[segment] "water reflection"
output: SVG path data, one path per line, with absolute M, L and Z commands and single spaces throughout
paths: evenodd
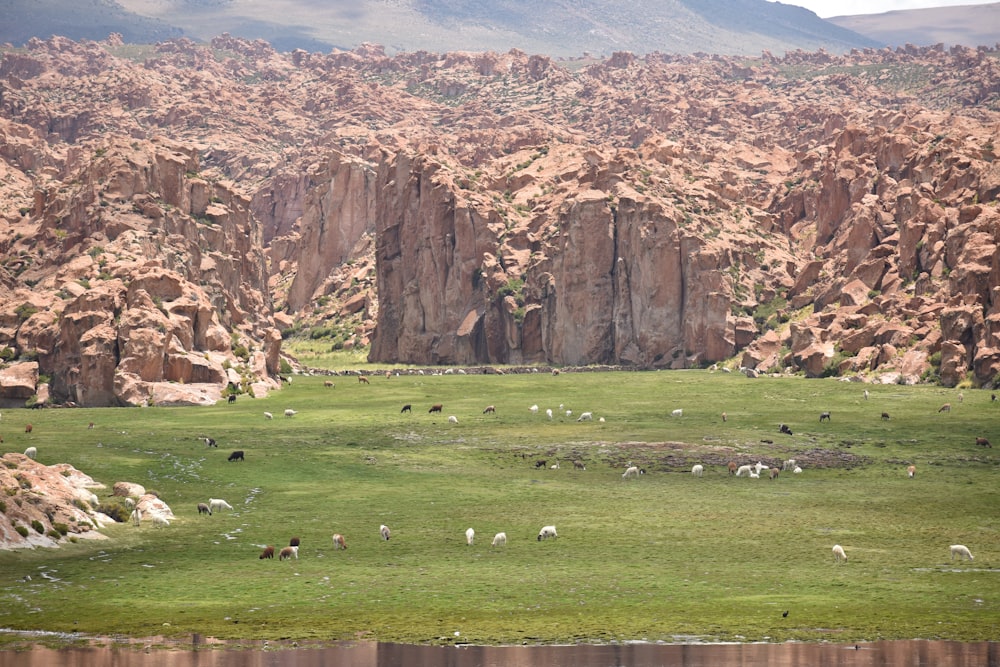
M 38 647 L 23 651 L 0 651 L 0 667 L 385 667 L 785 667 L 798 666 L 821 667 L 1000 667 L 1000 642 L 894 641 L 855 645 L 823 644 L 793 644 L 661 645 L 639 644 L 599 646 L 466 646 L 450 647 L 368 643 L 351 643 L 319 648 L 276 648 L 272 645 L 237 649 L 218 647 L 190 646 L 183 649 L 145 649 L 141 646 L 50 649 Z

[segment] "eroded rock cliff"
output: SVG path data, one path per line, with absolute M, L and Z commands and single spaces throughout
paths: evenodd
M 0 299 L 0 341 L 50 383 L 55 400 L 138 403 L 178 385 L 220 386 L 237 362 L 248 379 L 274 377 L 281 336 L 312 332 L 336 345 L 371 345 L 370 359 L 382 362 L 604 364 L 681 368 L 722 361 L 766 371 L 788 370 L 889 380 L 994 383 L 1000 371 L 1000 222 L 996 205 L 1000 184 L 994 145 L 1000 128 L 999 62 L 993 49 L 912 48 L 736 58 L 616 55 L 604 61 L 560 61 L 520 53 L 412 53 L 389 57 L 376 45 L 350 52 L 278 54 L 266 44 L 222 36 L 206 47 L 175 39 L 139 55 L 117 43 L 34 42 L 25 52 L 6 53 L 0 69 L 1 194 L 9 229 L 3 240 L 7 297 Z M 33 371 L 27 369 L 7 391 L 20 399 Z

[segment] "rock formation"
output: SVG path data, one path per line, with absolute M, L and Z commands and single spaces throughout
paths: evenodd
M 1000 372 L 1000 169 L 996 166 L 1000 65 L 992 48 L 915 48 L 730 57 L 616 54 L 604 61 L 562 61 L 521 53 L 408 53 L 390 57 L 373 45 L 348 52 L 279 54 L 267 44 L 223 36 L 204 47 L 183 39 L 163 42 L 139 58 L 115 42 L 34 41 L 24 52 L 7 52 L 0 67 L 0 215 L 4 216 L 0 344 L 18 365 L 0 373 L 0 400 L 23 402 L 32 384 L 51 389 L 51 400 L 94 405 L 213 401 L 229 380 L 264 389 L 277 370 L 281 336 L 302 333 L 343 346 L 369 344 L 372 361 L 429 364 L 622 364 L 645 368 L 684 368 L 722 361 L 761 370 L 890 380 L 995 383 Z

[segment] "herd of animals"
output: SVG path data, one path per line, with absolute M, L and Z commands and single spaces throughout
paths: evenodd
M 734 461 L 730 461 L 727 466 L 729 475 L 758 478 L 765 469 L 770 479 L 776 479 L 783 470 L 798 474 L 803 471 L 793 458 L 784 462 L 781 468 L 767 466 L 758 461 L 755 465 L 739 465 Z M 210 498 L 208 503 L 198 503 L 196 508 L 199 515 L 210 516 L 225 509 L 233 510 L 232 506 L 223 499 Z M 277 550 L 279 560 L 298 559 L 300 537 L 292 537 L 287 546 Z M 963 544 L 950 545 L 951 560 L 955 558 L 973 560 L 972 552 Z M 626 480 L 645 474 L 645 470 L 628 462 L 622 478 Z M 537 536 L 538 541 L 557 537 L 555 525 L 547 525 L 542 527 Z M 846 562 L 848 558 L 843 546 L 836 544 L 831 549 L 836 562 Z M 336 532 L 332 537 L 334 550 L 347 550 L 345 536 Z M 491 547 L 505 547 L 507 540 L 506 532 L 498 532 L 491 542 Z M 233 450 L 226 459 L 230 462 L 245 462 L 245 451 Z M 259 556 L 261 560 L 274 558 L 275 547 L 267 544 Z M 380 540 L 389 541 L 391 530 L 384 524 L 379 527 Z M 550 466 L 547 460 L 539 459 L 534 464 L 536 468 L 550 467 L 556 469 L 560 468 L 558 461 Z M 975 437 L 976 446 L 991 448 L 991 444 L 986 437 Z M 466 543 L 472 546 L 476 532 L 470 527 L 465 532 Z M 691 469 L 692 476 L 701 477 L 704 471 L 704 465 L 696 464 Z M 37 447 L 31 446 L 24 451 L 24 455 L 32 459 L 37 459 Z M 593 421 L 593 412 L 582 412 L 576 421 Z M 142 516 L 136 507 L 129 517 L 138 525 L 141 521 Z M 438 403 L 430 406 L 428 413 L 443 413 L 443 404 Z M 202 436 L 201 440 L 209 447 L 218 447 L 214 438 Z M 780 423 L 778 430 L 781 434 L 794 435 L 789 426 Z M 831 421 L 832 415 L 828 410 L 819 414 L 819 422 Z M 912 464 L 905 469 L 909 478 L 915 477 L 916 468 Z M 283 413 L 286 418 L 293 418 L 299 412 L 287 408 Z M 490 405 L 483 410 L 483 414 L 496 414 L 496 406 Z M 586 470 L 585 463 L 574 459 L 573 468 Z M 951 403 L 945 403 L 938 409 L 939 413 L 951 411 Z M 561 404 L 558 410 L 568 418 L 574 415 Z M 400 413 L 412 413 L 412 404 L 404 404 Z M 676 409 L 671 412 L 671 417 L 683 417 L 683 409 Z M 30 423 L 25 425 L 25 434 L 32 434 L 34 426 Z M 548 409 L 544 412 L 550 421 L 554 418 L 554 410 Z M 369 378 L 359 374 L 359 383 L 370 384 Z M 539 413 L 539 405 L 531 405 L 529 411 L 533 414 Z M 273 420 L 273 413 L 263 412 L 265 419 Z M 881 420 L 891 419 L 887 412 L 881 412 Z M 451 414 L 448 418 L 450 423 L 457 423 L 457 417 Z M 331 388 L 335 386 L 332 381 L 325 381 L 323 386 Z M 862 392 L 865 400 L 869 400 L 870 394 L 867 389 Z M 156 522 L 154 517 L 154 525 L 170 525 L 167 521 Z M 235 403 L 235 394 L 229 396 L 228 403 Z M 727 413 L 721 413 L 721 420 L 728 421 Z M 998 397 L 991 393 L 991 401 L 995 403 Z M 958 400 L 963 402 L 964 396 L 959 392 Z M 88 428 L 93 429 L 95 424 L 90 421 Z M 606 421 L 601 416 L 600 423 Z

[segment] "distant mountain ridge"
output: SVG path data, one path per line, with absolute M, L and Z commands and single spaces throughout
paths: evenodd
M 844 28 L 861 33 L 886 45 L 896 45 L 911 44 L 919 46 L 927 46 L 937 44 L 975 46 L 993 46 L 1000 41 L 1000 3 L 970 5 L 887 12 L 878 14 L 832 17 L 829 21 Z
M 103 40 L 111 31 L 121 33 L 125 42 L 154 42 L 181 34 L 204 42 L 222 33 L 269 41 L 278 51 L 349 49 L 366 42 L 381 44 L 390 52 L 505 51 L 512 49 L 558 57 L 607 56 L 618 51 L 690 54 L 698 52 L 734 55 L 758 55 L 763 51 L 826 50 L 839 53 L 878 45 L 874 41 L 822 19 L 798 6 L 761 0 L 636 0 L 627 4 L 612 0 L 532 2 L 528 0 L 500 0 L 488 3 L 465 0 L 361 0 L 351 4 L 302 0 L 280 4 L 225 1 L 163 0 L 0 0 L 0 13 L 13 19 L 0 25 L 0 40 L 20 45 L 34 36 L 45 38 L 55 34 L 75 39 Z

